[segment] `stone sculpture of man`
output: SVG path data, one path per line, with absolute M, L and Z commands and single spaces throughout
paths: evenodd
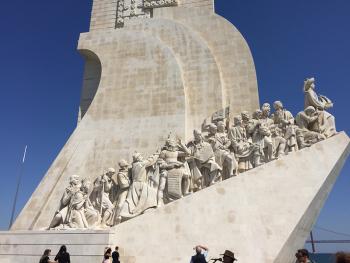
M 189 167 L 185 159 L 187 155 L 186 148 L 180 139 L 177 143 L 176 139 L 171 137 L 171 134 L 166 142 L 165 146 L 161 152 L 158 160 L 160 168 L 160 177 L 158 190 L 157 197 L 158 207 L 163 205 L 165 197 L 169 201 L 180 198 L 184 196 L 189 194 L 190 188 L 190 172 Z M 163 195 L 166 189 L 166 197 Z
M 238 161 L 238 169 L 241 173 L 246 171 L 250 169 L 254 166 L 255 167 L 260 165 L 260 155 L 259 146 L 255 144 L 248 140 L 246 130 L 243 125 L 242 118 L 239 114 L 239 116 L 234 117 L 234 126 L 230 129 L 229 133 L 229 137 L 231 141 L 233 150 L 234 150 L 235 156 Z
M 65 224 L 67 220 L 67 216 L 69 211 L 69 205 L 71 201 L 72 196 L 78 191 L 80 190 L 81 184 L 80 178 L 79 175 L 71 175 L 69 179 L 69 186 L 66 188 L 60 201 L 60 204 L 58 210 L 57 210 L 55 215 L 50 224 L 49 229 L 51 229 L 57 227 L 62 224 Z
M 295 119 L 297 124 L 299 128 L 297 131 L 297 137 L 299 148 L 300 149 L 310 146 L 312 144 L 325 139 L 325 136 L 317 132 L 313 131 L 312 131 L 308 128 L 314 124 L 314 123 L 318 121 L 319 115 L 319 114 L 313 106 L 308 106 L 305 110 L 300 112 L 297 114 Z
M 128 193 L 127 198 L 122 209 L 121 216 L 126 219 L 134 217 L 142 213 L 151 208 L 155 208 L 157 205 L 157 189 L 154 188 L 152 182 L 150 181 L 154 180 L 153 176 L 156 177 L 155 174 L 160 172 L 153 168 L 157 161 L 159 156 L 159 152 L 155 153 L 145 160 L 144 159 L 141 153 L 136 152 L 133 156 L 133 161 L 131 170 L 132 174 L 132 182 L 129 189 Z
M 273 153 L 274 157 L 277 159 L 283 155 L 285 155 L 284 154 L 286 147 L 286 139 L 285 139 L 281 136 L 282 130 L 276 125 L 272 125 L 270 128 L 272 141 L 273 145 L 274 152 Z
M 117 202 L 116 201 L 115 211 L 115 215 L 114 224 L 118 224 L 120 223 L 122 218 L 120 215 L 123 206 L 126 200 L 129 188 L 130 188 L 130 183 L 129 168 L 129 164 L 126 160 L 122 159 L 123 160 L 120 160 L 118 164 L 120 168 L 117 175 L 117 183 L 119 188 Z
M 96 179 L 94 183 L 94 189 L 92 194 L 90 197 L 92 200 L 93 205 L 94 203 L 95 208 L 99 210 L 102 218 L 101 225 L 102 227 L 106 227 L 108 225 L 113 225 L 112 218 L 114 207 L 113 203 L 116 190 L 116 185 L 112 178 L 115 173 L 115 168 L 109 168 L 102 176 L 100 176 Z
M 230 152 L 231 145 L 231 141 L 228 137 L 228 135 L 225 130 L 225 125 L 223 121 L 219 121 L 217 124 L 217 131 L 214 137 L 214 143 L 212 144 L 215 155 L 216 162 L 222 167 L 223 171 L 222 173 L 223 179 L 227 179 L 228 178 L 236 175 L 237 174 L 238 164 L 235 158 L 233 153 Z
M 91 182 L 83 178 L 80 190 L 75 193 L 72 197 L 69 205 L 70 209 L 69 214 L 67 219 L 67 223 L 70 228 L 88 228 L 93 226 L 98 223 L 99 219 L 99 215 L 98 211 L 94 209 L 89 199 L 89 195 L 91 191 Z
M 189 161 L 190 168 L 192 173 L 193 187 L 195 191 L 209 186 L 221 180 L 221 168 L 215 161 L 215 156 L 212 147 L 209 143 L 205 142 L 200 131 L 198 130 L 193 130 L 194 139 L 187 144 L 187 152 L 191 157 Z
M 261 118 L 259 122 L 258 132 L 256 138 L 255 136 L 255 140 L 253 137 L 253 142 L 259 144 L 260 148 L 260 149 L 264 155 L 265 162 L 270 162 L 273 158 L 273 145 L 271 135 L 270 128 L 274 123 L 274 122 L 270 117 L 271 107 L 269 103 L 264 103 L 261 109 L 262 113 Z
M 296 134 L 296 128 L 294 124 L 294 118 L 291 112 L 285 109 L 281 101 L 275 101 L 273 104 L 275 111 L 272 117 L 272 118 L 274 122 L 278 127 L 281 131 L 281 135 L 285 140 L 286 138 L 286 143 L 287 151 L 296 151 L 297 149 Z
M 326 111 L 334 105 L 331 100 L 325 96 L 321 95 L 317 95 L 315 91 L 315 78 L 308 78 L 304 83 L 305 105 L 305 109 L 309 106 L 313 106 L 319 113 L 317 122 L 313 124 L 310 128 L 313 131 L 318 132 L 324 134 L 327 138 L 332 136 L 337 133 L 335 123 L 335 119 L 333 115 Z

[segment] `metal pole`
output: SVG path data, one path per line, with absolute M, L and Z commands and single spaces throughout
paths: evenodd
M 23 156 L 22 161 L 20 167 L 17 183 L 16 191 L 15 194 L 14 201 L 12 209 L 11 217 L 9 225 L 9 229 L 10 229 L 13 223 L 16 206 L 17 201 L 18 197 L 18 194 L 21 181 L 23 172 L 24 164 L 26 156 L 27 148 L 27 144 L 25 147 Z
M 313 237 L 313 234 L 311 230 L 310 235 L 312 248 L 312 252 L 315 253 L 316 252 L 315 245 Z

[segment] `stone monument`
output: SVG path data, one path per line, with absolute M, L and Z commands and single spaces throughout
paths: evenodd
M 194 244 L 207 243 L 214 257 L 226 249 L 233 250 L 240 261 L 248 262 L 252 256 L 258 262 L 293 262 L 294 252 L 303 245 L 350 151 L 350 141 L 346 134 L 336 132 L 334 116 L 325 111 L 334 105 L 328 97 L 316 95 L 314 77 L 304 81 L 305 107 L 294 117 L 279 100 L 273 103 L 273 113 L 269 103 L 264 103 L 260 110 L 254 64 L 247 43 L 234 26 L 214 13 L 213 0 L 93 0 L 90 32 L 81 34 L 77 48 L 86 60 L 82 93 L 77 127 L 9 231 L 0 233 L 0 262 L 36 262 L 45 248 L 57 249 L 62 243 L 68 246 L 74 261 L 100 262 L 105 247 L 119 245 L 123 262 L 163 262 L 164 256 L 174 263 L 189 260 Z

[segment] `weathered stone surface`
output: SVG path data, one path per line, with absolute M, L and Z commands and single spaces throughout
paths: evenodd
M 251 111 L 259 107 L 255 70 L 250 51 L 244 39 L 234 27 L 224 19 L 214 13 L 212 1 L 194 5 L 188 1 L 179 1 L 178 7 L 157 8 L 153 10 L 153 17 L 149 19 L 131 19 L 121 28 L 115 29 L 115 13 L 108 17 L 106 12 L 115 12 L 116 0 L 94 0 L 92 23 L 96 20 L 100 26 L 91 26 L 91 32 L 82 34 L 79 41 L 79 50 L 87 60 L 84 77 L 79 124 L 13 225 L 11 230 L 38 230 L 48 227 L 71 174 L 78 174 L 92 181 L 108 167 L 116 167 L 116 162 L 123 158 L 130 161 L 133 150 L 137 150 L 147 156 L 163 143 L 170 131 L 188 141 L 194 128 L 199 128 L 203 120 L 217 110 L 230 105 L 234 115 L 243 109 Z
M 74 258 L 78 258 L 83 262 L 98 262 L 106 245 L 112 246 L 120 245 L 123 262 L 144 262 L 161 263 L 166 256 L 172 262 L 186 262 L 193 253 L 192 249 L 195 244 L 206 244 L 210 249 L 210 256 L 215 257 L 226 249 L 233 250 L 239 261 L 248 262 L 253 257 L 258 262 L 293 263 L 296 249 L 302 247 L 350 151 L 350 140 L 344 132 L 335 136 L 282 158 L 210 187 L 158 209 L 121 224 L 109 231 L 76 231 L 70 232 L 38 231 L 0 232 L 0 262 L 6 262 L 33 263 L 37 261 L 44 248 L 50 247 L 55 251 L 63 242 L 67 245 Z M 13 256 L 19 251 L 30 254 L 22 256 Z M 81 243 L 86 244 L 84 250 L 81 249 Z

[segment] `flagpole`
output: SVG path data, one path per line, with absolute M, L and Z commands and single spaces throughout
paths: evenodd
M 22 161 L 20 167 L 19 173 L 17 181 L 17 185 L 15 194 L 14 201 L 12 209 L 11 217 L 9 225 L 9 229 L 10 229 L 13 223 L 16 206 L 17 201 L 18 197 L 18 194 L 21 181 L 23 172 L 24 164 L 26 156 L 27 149 L 27 145 L 26 144 L 24 151 Z

